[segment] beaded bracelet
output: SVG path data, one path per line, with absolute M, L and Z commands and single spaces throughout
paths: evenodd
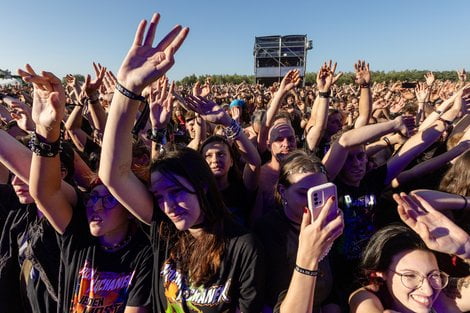
M 302 274 L 314 277 L 318 276 L 319 271 L 317 270 L 310 270 L 300 267 L 297 265 L 296 264 L 295 269 L 296 271 Z

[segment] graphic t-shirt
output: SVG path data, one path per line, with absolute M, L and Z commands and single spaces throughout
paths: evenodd
M 253 236 L 245 231 L 241 227 L 230 224 L 226 225 L 227 242 L 226 249 L 221 262 L 221 266 L 214 280 L 205 286 L 193 286 L 187 276 L 178 269 L 175 263 L 167 258 L 171 245 L 160 237 L 156 231 L 159 223 L 155 220 L 152 224 L 152 233 L 155 261 L 154 265 L 153 302 L 153 312 L 178 313 L 198 313 L 235 312 L 237 307 L 244 313 L 254 312 L 259 313 L 262 306 L 264 282 L 263 256 L 258 243 Z
M 337 187 L 339 206 L 342 210 L 344 215 L 344 229 L 343 234 L 339 239 L 335 241 L 336 251 L 347 260 L 354 261 L 359 260 L 362 252 L 371 236 L 375 232 L 374 219 L 377 207 L 377 201 L 385 187 L 384 182 L 386 177 L 387 169 L 386 164 L 367 173 L 358 187 L 350 186 L 345 184 L 338 180 L 335 183 Z
M 63 235 L 58 237 L 61 246 L 64 272 L 61 281 L 61 298 L 59 302 L 59 312 L 90 313 L 94 312 L 119 313 L 124 312 L 126 306 L 149 306 L 152 257 L 150 246 L 147 238 L 139 229 L 134 233 L 126 246 L 115 252 L 108 252 L 102 249 L 97 240 L 89 232 L 89 228 L 83 209 L 77 208 L 71 221 Z
M 21 205 L 16 209 L 10 212 L 4 226 L 4 230 L 0 242 L 0 312 L 29 312 L 40 313 L 55 312 L 57 307 L 59 266 L 60 266 L 60 251 L 56 239 L 55 231 L 46 219 L 38 216 L 37 207 L 33 204 Z
M 384 183 L 387 171 L 386 164 L 368 172 L 362 180 L 358 187 L 350 186 L 343 183 L 338 179 L 335 183 L 337 187 L 338 197 L 338 205 L 343 212 L 344 220 L 344 228 L 343 233 L 335 242 L 332 250 L 330 254 L 330 261 L 335 279 L 335 284 L 334 288 L 337 298 L 347 300 L 350 293 L 360 286 L 357 282 L 358 267 L 361 255 L 371 236 L 376 230 L 374 223 L 375 216 L 377 208 L 377 202 L 381 193 L 385 187 Z M 347 308 L 347 303 L 345 302 L 340 304 Z

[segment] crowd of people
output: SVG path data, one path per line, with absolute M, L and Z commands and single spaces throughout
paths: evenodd
M 326 61 L 318 71 L 315 85 L 302 87 L 300 73 L 291 69 L 280 82 L 269 86 L 248 83 L 215 85 L 209 80 L 191 86 L 177 85 L 164 75 L 176 63 L 175 54 L 183 44 L 190 29 L 176 25 L 159 43 L 154 43 L 159 14 L 154 14 L 149 22 L 143 20 L 138 26 L 133 43 L 116 75 L 100 63 L 93 63 L 94 75 L 87 75 L 83 83 L 70 74 L 62 81 L 51 72 L 38 72 L 28 64 L 17 72 L 25 83 L 1 87 L 0 122 L 0 312 L 205 312 L 319 312 L 323 313 L 426 312 L 470 312 L 470 90 L 465 70 L 456 72 L 456 81 L 440 81 L 430 71 L 419 83 L 374 82 L 367 62 L 360 60 L 354 65 L 355 81 L 348 85 L 335 84 L 342 73 L 336 73 L 336 63 Z M 315 212 L 308 204 L 308 189 L 333 182 L 337 191 Z

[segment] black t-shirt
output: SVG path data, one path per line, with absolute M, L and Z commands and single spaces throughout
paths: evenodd
M 338 203 L 343 212 L 344 216 L 345 227 L 342 235 L 335 243 L 337 252 L 348 260 L 359 260 L 362 252 L 370 237 L 375 232 L 374 219 L 377 207 L 377 201 L 385 187 L 385 182 L 387 171 L 387 165 L 384 165 L 368 172 L 361 181 L 358 187 L 347 185 L 342 182 L 338 179 L 335 182 L 338 194 Z
M 278 301 L 281 292 L 287 290 L 289 286 L 295 266 L 298 247 L 299 231 L 285 215 L 281 209 L 275 209 L 270 211 L 256 223 L 255 230 L 264 247 L 266 259 L 266 272 L 271 274 L 266 276 L 265 295 L 266 302 L 269 306 L 274 307 Z M 325 304 L 332 288 L 332 276 L 328 258 L 326 258 L 320 262 L 319 267 L 320 272 L 316 282 L 314 301 L 314 308 L 313 312 L 319 312 L 321 304 Z
M 63 271 L 60 284 L 61 288 L 59 306 L 59 312 L 107 312 L 120 313 L 124 312 L 126 306 L 148 306 L 150 302 L 150 290 L 152 267 L 152 257 L 150 245 L 146 236 L 137 228 L 128 244 L 117 252 L 106 252 L 100 246 L 97 239 L 90 234 L 84 207 L 76 207 L 72 219 L 63 235 L 57 235 L 61 248 L 61 255 L 63 263 Z
M 226 189 L 220 191 L 224 202 L 227 207 L 234 217 L 235 221 L 244 226 L 248 225 L 247 223 L 249 215 L 253 207 L 256 196 L 256 191 L 249 191 L 245 186 L 242 181 L 237 181 L 239 182 L 230 183 Z
M 161 238 L 157 231 L 163 216 L 159 209 L 154 215 L 152 226 L 152 242 L 154 246 L 154 259 L 153 306 L 153 312 L 182 312 L 215 313 L 221 312 L 228 313 L 234 312 L 238 306 L 241 312 L 248 313 L 259 313 L 262 307 L 264 280 L 263 255 L 259 245 L 254 236 L 247 232 L 241 227 L 227 221 L 225 225 L 226 241 L 226 249 L 221 261 L 220 268 L 214 280 L 207 286 L 192 286 L 188 278 L 176 268 L 174 262 L 170 262 L 167 257 L 172 246 L 169 242 Z
M 35 204 L 23 205 L 15 211 L 11 211 L 7 219 L 0 243 L 0 253 L 1 257 L 0 270 L 0 312 L 11 312 L 6 308 L 12 305 L 16 306 L 14 312 L 20 312 L 20 307 L 24 308 L 24 312 L 55 312 L 57 307 L 58 283 L 60 260 L 60 251 L 57 243 L 54 229 L 46 219 L 38 216 Z
M 9 184 L 0 184 L 0 231 L 3 231 L 3 226 L 5 222 L 10 211 L 18 209 L 20 205 L 19 201 L 14 191 L 12 186 Z
M 343 233 L 335 242 L 332 250 L 330 254 L 330 260 L 335 280 L 335 292 L 337 292 L 337 297 L 343 299 L 345 304 L 350 293 L 355 289 L 360 286 L 357 282 L 357 277 L 359 273 L 358 267 L 361 255 L 370 238 L 376 230 L 375 221 L 378 200 L 385 187 L 385 181 L 387 173 L 387 166 L 386 164 L 368 172 L 361 181 L 358 187 L 347 185 L 337 179 L 335 183 L 337 187 L 338 199 L 338 204 L 344 215 L 344 228 Z

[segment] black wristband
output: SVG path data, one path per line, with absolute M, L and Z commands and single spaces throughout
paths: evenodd
M 330 91 L 325 91 L 327 92 L 319 92 L 319 97 L 322 98 L 329 98 L 330 96 Z
M 154 128 L 150 128 L 152 129 L 148 129 L 147 134 L 147 139 L 148 139 L 158 144 L 164 145 L 167 143 L 167 139 L 166 137 L 167 133 L 167 129 L 166 128 L 160 129 Z
M 43 157 L 54 157 L 62 151 L 62 143 L 65 130 L 61 129 L 59 138 L 55 142 L 51 143 L 46 142 L 44 139 L 35 132 L 32 132 L 31 137 L 29 144 L 31 151 L 37 155 Z
M 310 270 L 300 267 L 297 265 L 296 264 L 295 269 L 296 271 L 302 274 L 314 277 L 318 276 L 318 270 Z
M 125 96 L 133 100 L 137 100 L 142 102 L 146 102 L 145 97 L 138 95 L 127 89 L 118 82 L 117 82 L 115 86 L 118 91 Z
M 365 84 L 361 84 L 360 87 L 361 88 L 370 88 L 370 83 L 363 83 Z
M 447 128 L 453 124 L 453 121 L 451 121 L 441 118 L 443 117 L 438 117 L 437 121 L 438 120 L 439 120 L 443 122 L 446 126 L 446 128 Z
M 389 138 L 385 137 L 383 137 L 383 140 L 386 142 L 387 146 L 391 148 L 392 146 L 390 141 Z

